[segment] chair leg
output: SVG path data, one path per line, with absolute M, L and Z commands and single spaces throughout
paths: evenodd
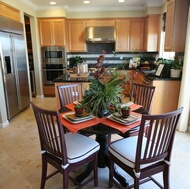
M 139 189 L 139 179 L 135 177 L 134 180 L 134 189 Z
M 46 180 L 47 172 L 47 163 L 46 159 L 42 154 L 42 169 L 41 180 L 41 184 L 40 189 L 44 189 Z
M 98 185 L 98 170 L 97 165 L 98 163 L 97 159 L 97 155 L 95 156 L 94 165 L 94 186 L 97 187 Z
M 113 182 L 114 168 L 114 163 L 111 159 L 110 161 L 109 174 L 109 188 L 112 188 L 113 186 Z
M 68 189 L 69 181 L 69 176 L 67 171 L 65 170 L 64 169 L 62 175 L 63 173 L 63 189 Z
M 170 166 L 169 168 L 168 164 L 163 172 L 163 177 L 164 189 L 169 189 L 170 188 L 170 184 L 169 180 L 170 174 L 169 175 L 170 171 Z

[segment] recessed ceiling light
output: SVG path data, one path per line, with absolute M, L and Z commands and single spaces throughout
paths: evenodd
M 87 0 L 86 0 L 82 2 L 85 4 L 87 4 L 91 2 Z
M 118 2 L 122 2 L 121 3 L 126 1 L 124 0 L 118 0 Z
M 50 2 L 51 5 L 55 5 L 57 3 L 55 2 Z

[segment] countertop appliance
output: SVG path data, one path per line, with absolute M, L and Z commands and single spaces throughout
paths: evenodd
M 7 110 L 7 115 L 9 120 L 14 116 L 24 109 L 30 105 L 29 85 L 28 81 L 27 66 L 26 51 L 26 47 L 23 35 L 23 26 L 21 23 L 17 22 L 1 17 L 0 18 L 0 56 L 2 64 L 1 66 L 3 74 L 3 78 L 1 78 L 3 81 L 6 100 Z
M 41 48 L 42 58 L 42 68 L 43 84 L 46 85 L 54 85 L 54 79 L 66 73 L 67 66 L 67 62 L 66 51 L 64 46 L 46 46 L 48 47 L 43 47 Z
M 115 41 L 116 36 L 115 32 L 115 28 L 113 27 L 107 27 L 109 26 L 101 27 L 97 26 L 95 27 L 86 27 L 85 30 L 85 38 L 86 42 L 91 43 L 114 43 Z

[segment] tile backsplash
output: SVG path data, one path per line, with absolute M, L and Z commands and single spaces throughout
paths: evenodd
M 129 60 L 134 57 L 143 57 L 143 59 L 149 61 L 153 62 L 158 55 L 158 52 L 121 52 L 117 53 L 117 54 L 114 58 L 113 56 L 113 52 L 115 49 L 115 43 L 87 43 L 87 52 L 75 53 L 67 53 L 67 60 L 69 65 L 69 58 L 79 56 L 83 59 L 84 63 L 85 62 L 90 66 L 88 67 L 93 67 L 94 64 L 99 56 L 102 52 L 102 50 L 104 50 L 106 51 L 104 64 L 106 65 L 104 66 L 114 66 L 120 64 L 129 64 Z

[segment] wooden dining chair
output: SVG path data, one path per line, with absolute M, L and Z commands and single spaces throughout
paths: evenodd
M 68 104 L 70 104 L 76 101 L 81 100 L 82 100 L 84 92 L 84 90 L 83 83 L 76 83 L 74 84 L 66 84 L 61 86 L 57 86 L 58 93 L 60 105 L 62 109 L 64 107 Z
M 143 108 L 141 109 L 144 110 L 137 113 L 145 114 L 149 114 L 151 109 L 151 106 L 153 98 L 155 91 L 155 86 L 154 86 L 143 84 L 132 82 L 131 88 L 130 91 L 130 101 L 135 103 L 136 104 L 142 105 Z M 136 135 L 138 135 L 138 134 L 140 127 L 138 126 L 136 127 L 131 129 L 127 132 L 123 134 L 120 134 L 120 136 L 124 137 L 124 138 Z M 145 129 L 145 133 L 148 128 L 148 125 Z
M 42 164 L 41 189 L 44 189 L 46 180 L 50 178 L 56 174 L 60 172 L 63 176 L 63 189 L 68 189 L 69 179 L 72 180 L 77 187 L 75 188 L 81 188 L 86 185 L 94 179 L 94 186 L 97 187 L 98 185 L 97 159 L 97 154 L 100 148 L 99 143 L 94 140 L 90 138 L 80 134 L 64 133 L 64 127 L 61 122 L 60 115 L 58 111 L 51 111 L 40 108 L 35 105 L 31 102 L 33 109 L 37 124 L 41 146 Z M 90 162 L 93 164 L 93 175 L 82 183 L 79 183 L 73 178 L 69 175 L 70 172 Z M 47 168 L 48 164 L 52 165 L 56 169 L 52 174 L 47 175 Z
M 136 104 L 142 105 L 144 109 L 145 110 L 150 113 L 151 107 L 152 102 L 155 91 L 155 86 L 154 86 L 143 84 L 132 82 L 132 85 L 130 91 L 130 101 L 134 102 Z
M 151 180 L 161 188 L 168 189 L 170 188 L 169 180 L 169 176 L 171 160 L 171 156 L 174 139 L 176 131 L 177 124 L 181 115 L 183 108 L 167 113 L 156 115 L 143 115 L 138 136 L 129 137 L 114 142 L 109 145 L 110 163 L 109 188 L 112 188 L 114 182 L 119 188 L 123 188 L 118 184 L 113 176 L 114 172 L 114 162 L 120 167 L 134 179 L 134 183 L 126 188 L 130 188 L 139 189 L 139 185 Z M 163 183 L 164 187 L 151 176 L 161 172 L 163 173 Z M 147 135 L 144 134 L 144 129 L 147 123 L 149 124 L 149 129 Z

